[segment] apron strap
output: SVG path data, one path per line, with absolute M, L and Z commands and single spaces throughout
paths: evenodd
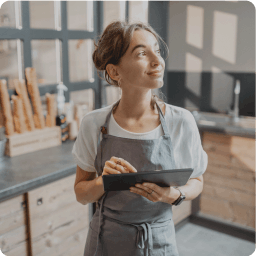
M 101 229 L 101 227 L 103 223 L 103 218 L 102 209 L 103 203 L 105 199 L 108 192 L 109 191 L 106 191 L 100 200 L 101 201 L 99 213 L 99 223 L 98 232 L 97 241 L 96 250 L 94 256 L 96 255 L 98 250 L 100 237 Z
M 170 136 L 168 130 L 165 120 L 164 116 L 161 109 L 156 101 L 156 105 L 158 109 L 160 118 L 160 122 L 161 122 L 165 137 L 166 136 Z M 167 111 L 166 109 L 165 111 Z M 166 104 L 165 105 L 166 107 Z

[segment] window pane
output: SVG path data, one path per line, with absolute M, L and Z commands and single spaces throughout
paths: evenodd
M 143 22 L 148 23 L 148 1 L 130 1 L 129 4 L 129 22 L 134 22 L 139 21 Z
M 33 66 L 36 70 L 38 82 L 38 84 L 51 84 L 58 83 L 59 81 L 58 74 L 62 69 L 58 68 L 61 62 L 60 58 L 61 58 L 59 51 L 61 52 L 61 45 L 62 44 L 58 44 L 60 40 L 32 40 L 31 42 L 32 54 L 32 62 Z M 58 45 L 60 45 L 60 49 L 58 50 Z
M 67 4 L 67 13 L 68 25 L 68 29 L 73 30 L 80 30 L 93 31 L 93 1 L 68 1 Z
M 92 53 L 94 49 L 93 41 L 90 39 L 82 39 L 78 40 L 70 40 L 68 41 L 69 53 L 69 72 L 70 82 L 75 82 L 87 80 L 91 82 L 95 81 L 94 80 L 93 69 Z
M 7 1 L 3 3 L 0 9 L 0 27 L 5 27 L 20 28 L 21 23 L 20 22 L 20 1 Z
M 104 30 L 107 26 L 107 25 L 113 21 L 117 20 L 121 20 L 124 21 L 125 19 L 125 7 L 126 1 L 104 1 L 103 5 L 104 11 L 103 10 L 104 18 L 103 22 Z
M 30 26 L 31 28 L 44 29 L 55 29 L 54 9 L 54 1 L 29 1 L 30 17 Z
M 14 89 L 14 85 L 13 80 L 16 79 L 22 79 L 23 77 L 23 42 L 19 40 L 0 40 L 0 79 L 4 79 L 7 81 L 8 89 Z
M 85 105 L 87 106 L 83 106 L 84 114 L 85 116 L 86 112 L 94 110 L 95 106 L 94 107 L 95 101 L 95 94 L 93 89 L 83 89 L 85 90 L 71 91 L 70 94 L 70 101 L 73 101 L 75 105 Z

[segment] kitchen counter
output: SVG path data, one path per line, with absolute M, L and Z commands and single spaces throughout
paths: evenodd
M 255 131 L 245 131 L 244 129 L 232 127 L 227 127 L 225 128 L 221 126 L 211 125 L 199 123 L 197 121 L 197 125 L 198 127 L 200 132 L 204 132 L 204 131 L 217 133 L 224 134 L 232 136 L 237 136 L 249 138 L 255 138 Z
M 0 202 L 11 198 L 47 184 L 76 173 L 76 164 L 71 153 L 73 145 L 75 141 L 68 140 L 61 145 L 41 150 L 31 153 L 25 154 L 11 158 L 6 156 L 0 163 Z
M 237 136 L 251 138 L 255 138 L 255 118 L 253 117 L 244 116 L 240 116 L 238 120 L 234 121 L 231 117 L 225 114 L 205 112 L 202 112 L 192 111 L 192 113 L 195 119 L 200 132 L 204 131 L 217 133 L 224 134 L 232 136 Z
M 0 202 L 11 198 L 60 179 L 76 173 L 76 164 L 71 153 L 73 145 L 75 141 L 68 140 L 60 146 L 53 147 L 38 151 L 10 158 L 11 157 L 5 157 L 0 163 Z M 211 123 L 211 121 L 203 120 L 196 120 L 200 133 L 205 131 L 244 137 L 255 138 L 255 129 L 245 129 L 241 127 L 224 126 L 220 123 Z

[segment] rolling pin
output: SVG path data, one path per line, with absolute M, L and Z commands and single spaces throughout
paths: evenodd
M 41 100 L 39 90 L 37 85 L 37 81 L 36 72 L 35 68 L 28 67 L 25 69 L 25 73 L 27 81 L 27 86 L 28 90 L 31 100 L 34 112 L 34 119 L 36 128 L 42 129 L 45 128 L 45 119 L 43 113 Z
M 3 114 L 4 119 L 5 133 L 10 136 L 14 134 L 14 129 L 13 118 L 12 114 L 10 101 L 6 83 L 6 80 L 0 80 L 0 102 Z
M 14 81 L 15 89 L 17 93 L 22 99 L 23 109 L 25 118 L 26 128 L 28 131 L 32 131 L 35 130 L 35 126 L 34 122 L 32 109 L 25 83 L 24 78 L 23 80 L 15 79 Z
M 25 118 L 23 110 L 22 98 L 18 96 L 14 95 L 11 96 L 11 97 L 13 101 L 13 120 L 14 118 L 15 131 L 19 133 L 24 133 L 26 130 L 26 125 Z

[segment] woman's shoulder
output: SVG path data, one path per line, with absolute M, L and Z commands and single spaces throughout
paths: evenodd
M 181 107 L 166 103 L 166 116 L 167 116 L 176 121 L 178 120 L 183 121 L 189 121 L 192 119 L 190 118 L 194 118 L 191 112 L 188 110 L 182 107 Z
M 112 104 L 105 107 L 93 110 L 88 113 L 82 118 L 81 125 L 84 129 L 85 127 L 95 129 L 103 125 L 106 119 L 107 115 L 111 110 L 112 108 Z
M 166 118 L 167 122 L 171 128 L 175 131 L 184 131 L 182 132 L 188 134 L 193 133 L 198 133 L 198 127 L 194 117 L 192 113 L 188 110 L 182 107 L 177 106 L 169 104 L 166 104 L 167 110 L 167 116 Z

